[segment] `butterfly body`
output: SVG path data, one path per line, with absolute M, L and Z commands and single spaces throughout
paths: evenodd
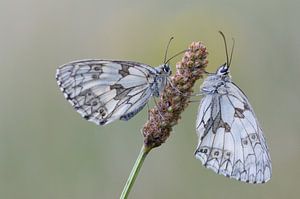
M 229 67 L 225 63 L 214 74 L 210 74 L 204 81 L 201 87 L 201 91 L 204 96 L 199 107 L 196 128 L 199 139 L 198 145 L 195 154 L 196 158 L 202 162 L 204 166 L 211 169 L 217 173 L 222 174 L 228 177 L 251 183 L 263 183 L 269 180 L 271 176 L 271 161 L 267 145 L 258 121 L 252 108 L 245 94 L 233 83 L 229 74 Z
M 231 80 L 230 76 L 216 75 L 211 75 L 206 78 L 201 87 L 201 93 L 206 95 L 211 94 L 217 93 L 222 94 L 226 93 L 228 88 L 226 85 L 227 83 L 231 82 Z
M 99 125 L 105 125 L 118 119 L 125 120 L 129 120 L 140 111 L 147 103 L 152 96 L 159 97 L 167 83 L 167 79 L 171 73 L 168 65 L 164 64 L 155 68 L 148 65 L 136 62 L 126 61 L 98 60 L 81 60 L 68 63 L 58 68 L 56 75 L 57 82 L 62 91 L 67 99 L 82 117 Z

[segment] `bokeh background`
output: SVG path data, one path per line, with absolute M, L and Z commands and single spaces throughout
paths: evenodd
M 223 42 L 217 31 L 221 30 L 227 35 L 229 47 L 233 36 L 236 42 L 231 71 L 235 81 L 247 94 L 261 123 L 270 148 L 273 165 L 273 178 L 265 185 L 250 185 L 220 176 L 205 168 L 193 156 L 197 140 L 195 125 L 197 102 L 190 105 L 183 115 L 181 120 L 165 144 L 151 152 L 146 161 L 131 193 L 130 198 L 257 198 L 299 198 L 300 152 L 299 101 L 300 68 L 299 64 L 300 50 L 299 1 L 266 0 L 241 1 L 237 0 L 219 1 L 189 1 L 159 0 L 145 1 L 138 0 L 110 1 L 28 0 L 18 1 L 0 0 L 0 7 L 0 151 L 0 198 L 9 199 L 47 199 L 118 198 L 142 144 L 141 128 L 147 119 L 147 109 L 143 110 L 139 115 L 128 122 L 118 121 L 103 127 L 97 126 L 82 119 L 64 98 L 55 81 L 55 71 L 58 66 L 72 60 L 87 58 L 101 58 L 139 61 L 155 66 L 162 63 L 166 44 L 171 36 L 176 37 L 168 53 L 173 54 L 184 49 L 193 41 L 203 41 L 209 50 L 209 62 L 208 71 L 213 72 L 225 61 Z M 170 62 L 174 67 L 180 56 Z M 197 92 L 202 79 L 194 88 Z

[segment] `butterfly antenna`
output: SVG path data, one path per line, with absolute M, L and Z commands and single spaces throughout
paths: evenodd
M 167 45 L 164 58 L 164 63 L 168 63 L 166 61 L 169 47 L 171 42 L 174 38 L 175 37 L 171 37 Z
M 233 44 L 231 51 L 230 59 L 229 62 L 230 60 L 229 67 L 231 64 L 232 58 L 235 44 L 235 40 L 236 39 L 232 38 Z
M 221 31 L 218 32 L 221 34 L 221 35 L 224 41 L 226 56 L 226 58 L 228 66 L 230 66 L 228 54 L 228 52 L 226 40 L 224 33 Z
M 174 55 L 165 62 L 166 63 L 167 63 L 174 58 L 179 55 L 188 51 L 189 51 L 189 49 L 185 49 L 185 50 L 179 52 Z

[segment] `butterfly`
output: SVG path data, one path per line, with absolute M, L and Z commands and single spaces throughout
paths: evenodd
M 167 83 L 167 79 L 171 73 L 170 66 L 166 63 L 154 68 L 148 65 L 141 63 L 129 61 L 95 60 L 83 60 L 75 61 L 62 65 L 57 69 L 56 78 L 58 85 L 66 98 L 80 115 L 86 119 L 99 125 L 106 125 L 118 119 L 126 121 L 130 119 L 142 110 L 152 96 L 159 97 Z
M 201 87 L 201 93 L 204 95 L 199 106 L 196 124 L 196 129 L 199 140 L 197 148 L 195 152 L 195 157 L 201 161 L 204 166 L 219 174 L 245 182 L 250 183 L 263 183 L 268 181 L 271 177 L 272 169 L 269 151 L 266 141 L 261 128 L 252 107 L 243 91 L 237 85 L 232 82 L 229 69 L 231 63 L 233 48 L 231 52 L 230 61 L 228 61 L 228 57 L 226 41 L 224 34 L 220 32 L 224 40 L 227 60 L 225 64 L 221 65 L 215 73 L 209 75 L 204 81 Z

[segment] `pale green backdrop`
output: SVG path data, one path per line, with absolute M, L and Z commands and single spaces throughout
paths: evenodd
M 129 198 L 161 199 L 170 198 L 231 198 L 255 199 L 264 198 L 299 198 L 300 156 L 300 126 L 299 122 L 300 82 L 300 48 L 299 1 L 267 0 L 241 1 L 237 0 L 219 1 L 157 1 L 128 0 L 124 1 L 78 0 L 22 0 L 16 1 L 0 0 L 0 68 L 0 199 L 79 199 L 118 198 L 124 184 L 142 144 L 142 138 L 140 130 L 147 118 L 146 109 L 128 122 L 118 121 L 104 127 L 97 126 L 84 120 L 75 112 L 59 90 L 55 80 L 55 71 L 58 66 L 72 60 L 87 58 L 102 58 L 140 61 L 155 66 L 162 63 L 166 43 L 171 36 L 176 37 L 170 48 L 170 54 L 183 50 L 193 41 L 202 40 L 209 50 L 209 62 L 208 71 L 213 72 L 221 64 L 225 62 L 225 56 L 222 39 L 216 31 L 221 30 L 227 35 L 230 44 L 231 36 L 237 40 L 231 70 L 234 81 L 247 93 L 261 123 L 270 148 L 273 165 L 273 178 L 265 185 L 249 185 L 217 175 L 205 168 L 193 156 L 197 140 L 194 127 L 198 103 L 193 103 L 184 113 L 181 120 L 165 144 L 149 154 Z M 170 62 L 174 66 L 180 57 Z M 198 90 L 200 80 L 194 89 Z

